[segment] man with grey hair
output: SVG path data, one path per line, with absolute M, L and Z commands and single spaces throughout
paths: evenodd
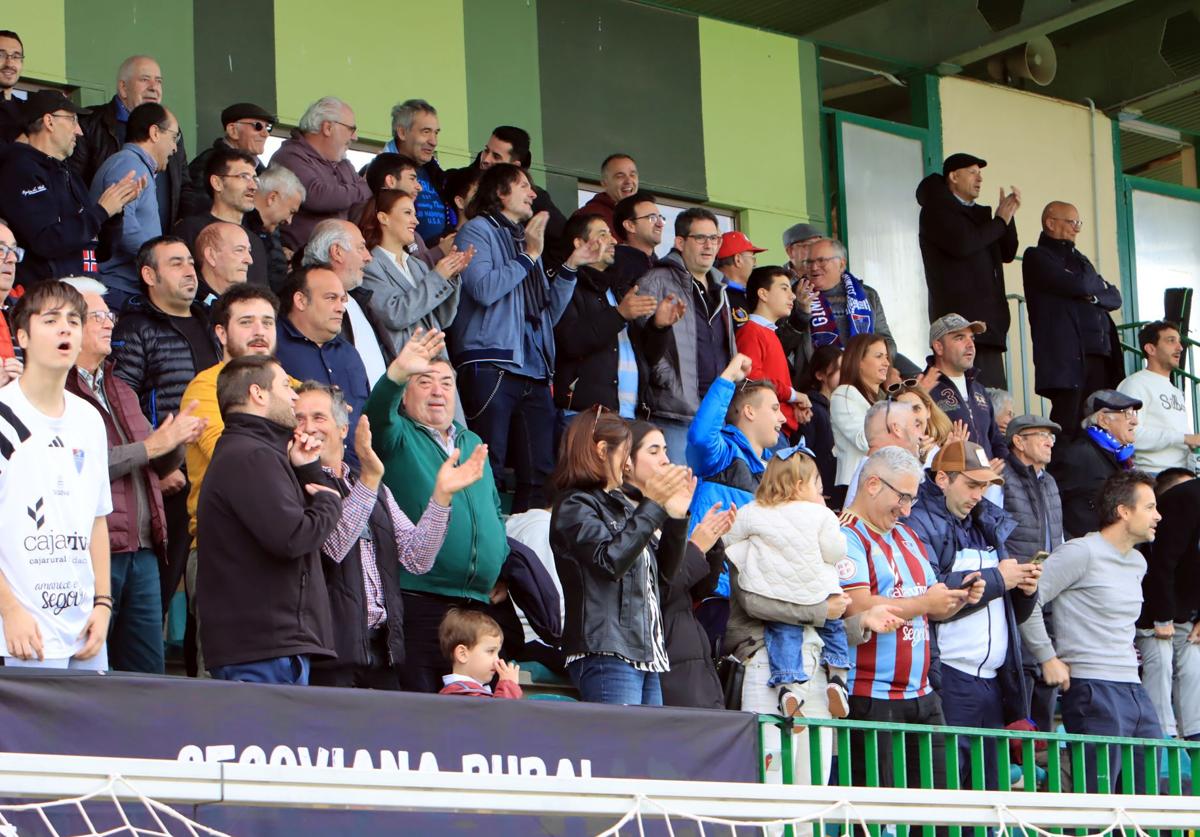
M 911 403 L 888 399 L 871 405 L 864 420 L 864 430 L 868 445 L 868 455 L 885 447 L 894 446 L 906 450 L 915 457 L 919 455 L 919 445 L 922 432 L 921 422 Z M 857 493 L 861 473 L 867 459 L 863 459 L 850 479 L 844 507 L 849 509 Z
M 372 385 L 382 377 L 393 355 L 391 341 L 387 331 L 377 320 L 369 304 L 372 292 L 362 287 L 364 266 L 373 260 L 360 229 L 348 221 L 329 219 L 318 224 L 304 251 L 302 267 L 317 266 L 327 268 L 338 276 L 347 294 L 341 334 L 355 347 L 363 361 L 368 380 Z
M 78 118 L 82 134 L 67 162 L 86 184 L 91 184 L 101 164 L 119 150 L 125 143 L 126 126 L 130 113 L 141 104 L 148 102 L 162 103 L 164 88 L 161 68 L 154 58 L 144 55 L 137 55 L 126 58 L 119 67 L 116 83 L 116 95 L 104 105 L 90 109 L 90 113 Z M 158 207 L 162 230 L 171 230 L 180 216 L 180 202 L 183 189 L 188 180 L 186 151 L 181 133 L 163 172 L 154 178 L 153 188 L 157 189 Z
M 293 252 L 303 249 L 317 224 L 327 218 L 346 219 L 371 197 L 370 188 L 346 158 L 346 152 L 358 137 L 354 111 L 343 101 L 335 97 L 324 97 L 311 104 L 301 117 L 297 128 L 272 157 L 272 164 L 285 167 L 294 173 L 306 190 L 306 195 L 292 221 L 281 232 L 282 244 Z
M 108 470 L 111 492 L 117 500 L 108 519 L 113 608 L 108 644 L 109 663 L 113 670 L 163 674 L 165 670 L 159 565 L 167 561 L 167 531 L 160 479 L 183 485 L 184 445 L 196 440 L 205 427 L 204 420 L 194 415 L 194 402 L 177 414 L 168 415 L 155 430 L 142 413 L 135 392 L 114 374 L 111 360 L 113 327 L 116 319 L 103 298 L 108 289 L 96 279 L 73 277 L 62 280 L 80 292 L 88 307 L 75 372 L 67 376 L 66 389 L 96 409 L 106 426 L 108 441 Z
M 884 338 L 890 355 L 895 358 L 895 364 L 903 376 L 912 376 L 920 371 L 911 361 L 896 352 L 896 348 L 878 292 L 849 272 L 846 247 L 834 238 L 820 238 L 809 245 L 807 255 L 807 278 L 813 287 L 805 299 L 798 299 L 796 309 L 803 308 L 806 322 L 802 340 L 797 349 L 793 368 L 798 376 L 803 374 L 816 348 L 827 345 L 844 348 L 851 337 L 861 334 L 878 334 Z
M 441 244 L 442 254 L 448 254 L 458 223 L 455 208 L 443 200 L 440 194 L 445 182 L 445 175 L 436 158 L 440 125 L 436 109 L 424 99 L 409 99 L 393 107 L 391 114 L 393 138 L 384 148 L 384 152 L 397 152 L 418 162 L 417 177 L 422 189 L 414 198 L 419 225 L 416 232 L 431 249 Z
M 896 633 L 874 634 L 868 642 L 851 648 L 852 665 L 849 683 L 850 719 L 940 726 L 946 724 L 941 703 L 928 678 L 933 644 L 930 622 L 951 619 L 965 606 L 980 602 L 985 587 L 977 572 L 965 576 L 966 588 L 952 590 L 937 580 L 925 546 L 914 532 L 900 520 L 909 514 L 925 474 L 920 462 L 906 449 L 889 446 L 875 451 L 866 460 L 859 477 L 857 497 L 842 518 L 848 556 L 835 566 L 843 590 L 851 599 L 845 615 L 849 618 L 878 604 L 892 605 L 905 623 Z M 865 740 L 861 733 L 851 738 L 853 785 L 865 784 L 866 770 Z M 944 740 L 932 735 L 934 786 L 945 787 Z M 916 735 L 906 739 L 908 781 L 917 782 L 920 762 Z M 881 764 L 892 763 L 891 738 L 880 739 L 878 757 Z M 890 785 L 891 774 L 885 770 L 884 783 Z
M 271 164 L 260 174 L 258 188 L 255 194 L 255 208 L 246 214 L 244 220 L 245 226 L 259 237 L 267 253 L 267 271 L 268 283 L 273 291 L 278 292 L 286 281 L 293 252 L 286 248 L 282 240 L 281 233 L 283 227 L 290 224 L 308 194 L 305 187 L 291 170 L 278 164 Z

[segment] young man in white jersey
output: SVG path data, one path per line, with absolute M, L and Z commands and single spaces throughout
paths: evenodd
M 108 475 L 106 431 L 98 413 L 83 400 L 65 390 L 66 377 L 73 371 L 81 346 L 86 304 L 79 292 L 62 282 L 48 281 L 32 286 L 13 309 L 12 330 L 24 355 L 24 373 L 0 389 L 0 650 L 6 665 L 106 670 L 105 642 L 112 610 L 107 515 L 113 510 Z

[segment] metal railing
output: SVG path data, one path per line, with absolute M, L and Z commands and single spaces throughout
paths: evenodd
M 780 732 L 780 767 L 783 784 L 795 784 L 795 736 L 806 736 L 809 776 L 823 776 L 830 761 L 825 742 L 830 733 L 836 760 L 828 777 L 830 785 L 878 787 L 1041 793 L 1110 794 L 1121 796 L 1200 797 L 1200 783 L 1189 775 L 1193 764 L 1200 773 L 1200 742 L 1172 739 L 1153 740 L 1020 731 L 808 718 L 790 720 L 771 715 L 760 715 L 760 743 L 764 749 L 760 769 L 766 781 L 764 729 L 776 726 Z M 897 826 L 897 837 L 920 834 L 932 837 L 934 827 L 913 823 Z M 986 837 L 987 829 L 949 827 L 951 837 L 965 834 Z M 1174 829 L 1161 831 L 1161 837 L 1183 837 L 1190 832 Z M 1053 828 L 1055 834 L 1086 833 L 1080 830 Z M 879 826 L 869 826 L 872 837 L 881 837 Z M 855 752 L 864 760 L 856 771 Z M 908 761 L 915 751 L 915 771 Z M 1200 827 L 1200 807 L 1193 824 Z M 940 749 L 944 754 L 939 764 L 935 754 Z

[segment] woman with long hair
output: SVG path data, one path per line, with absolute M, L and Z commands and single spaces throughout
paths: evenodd
M 830 396 L 830 411 L 837 465 L 833 498 L 838 509 L 845 495 L 849 480 L 868 451 L 864 424 L 866 415 L 871 405 L 885 397 L 883 387 L 891 367 L 891 360 L 884 337 L 876 334 L 855 335 L 847 344 L 840 369 L 840 384 Z
M 454 248 L 431 269 L 419 259 L 412 257 L 418 223 L 413 196 L 404 190 L 382 189 L 373 200 L 373 210 L 365 213 L 361 223 L 364 239 L 373 257 L 363 270 L 363 287 L 372 292 L 369 306 L 391 338 L 393 351 L 398 352 L 418 327 L 427 331 L 447 329 L 453 320 L 458 307 L 461 285 L 458 276 L 471 261 L 475 251 L 461 252 Z
M 662 705 L 660 675 L 669 669 L 660 593 L 660 577 L 673 578 L 684 558 L 687 543 L 688 509 L 697 482 L 688 468 L 668 464 L 649 477 L 637 503 L 621 492 L 624 468 L 631 449 L 631 428 L 617 414 L 596 409 L 577 415 L 567 429 L 553 481 L 557 497 L 551 516 L 551 545 L 563 591 L 566 614 L 563 637 L 568 673 L 585 701 L 615 704 Z
M 838 345 L 827 345 L 816 348 L 799 383 L 798 390 L 808 395 L 812 408 L 812 419 L 800 427 L 796 438 L 791 440 L 792 444 L 799 443 L 801 436 L 812 452 L 827 493 L 833 490 L 836 480 L 837 461 L 834 454 L 834 441 L 830 409 L 830 398 L 840 384 L 840 373 L 843 351 Z
M 732 525 L 737 510 L 731 508 L 721 511 L 718 504 L 712 508 L 690 534 L 683 562 L 677 574 L 671 579 L 660 572 L 662 608 L 670 669 L 660 676 L 664 705 L 724 709 L 725 701 L 714 663 L 715 654 L 707 632 L 697 619 L 693 603 L 702 601 L 713 593 L 724 564 L 724 548 L 720 539 Z M 665 437 L 653 423 L 639 420 L 630 424 L 632 436 L 629 458 L 625 465 L 623 493 L 633 501 L 640 501 L 651 478 L 670 465 Z

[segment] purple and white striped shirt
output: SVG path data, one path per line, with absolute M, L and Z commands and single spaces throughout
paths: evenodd
M 397 505 L 390 491 L 382 483 L 375 492 L 356 480 L 351 483 L 349 466 L 342 462 L 341 475 L 335 475 L 332 469 L 322 466 L 325 473 L 338 479 L 349 493 L 343 500 L 343 511 L 337 526 L 327 539 L 322 550 L 325 556 L 340 564 L 357 541 L 359 546 L 367 608 L 367 626 L 372 629 L 383 624 L 387 616 L 384 603 L 382 583 L 377 566 L 373 539 L 363 537 L 376 500 L 383 499 L 391 516 L 400 565 L 411 574 L 423 574 L 431 569 L 444 541 L 451 509 L 431 500 L 415 526 Z

